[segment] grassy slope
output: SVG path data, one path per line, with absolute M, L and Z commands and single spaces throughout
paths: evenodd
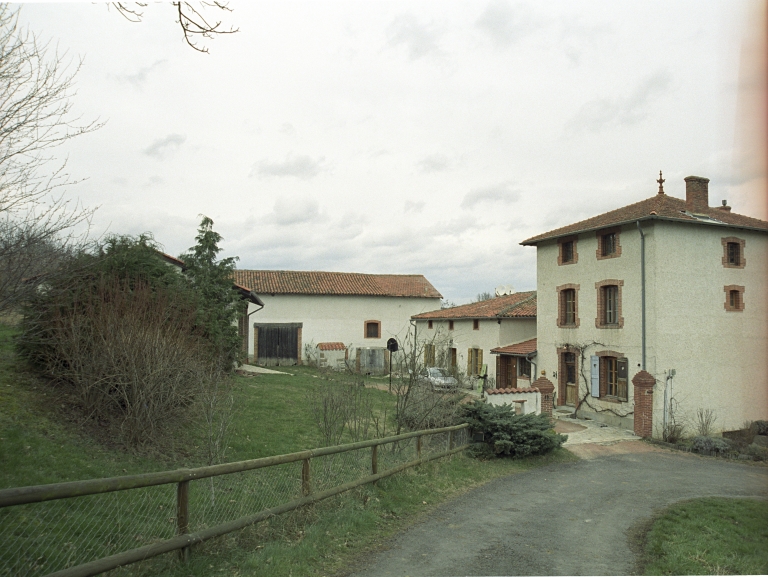
M 206 575 L 217 572 L 235 575 L 321 575 L 339 571 L 435 505 L 494 478 L 554 462 L 575 459 L 565 450 L 541 459 L 477 461 L 460 455 L 383 480 L 375 487 L 366 487 L 194 548 L 190 564 L 181 567 L 172 554 L 118 570 L 117 575 Z M 203 434 L 190 428 L 179 433 L 193 445 L 181 456 L 140 456 L 108 448 L 91 438 L 71 416 L 76 414 L 60 406 L 63 399 L 55 389 L 26 372 L 14 357 L 11 344 L 13 330 L 0 324 L 0 488 L 172 469 L 202 463 Z M 226 460 L 233 461 L 292 452 L 320 445 L 320 436 L 310 417 L 307 393 L 328 378 L 309 368 L 291 367 L 292 375 L 264 375 L 236 378 L 235 390 L 236 417 L 232 424 Z M 371 391 L 381 413 L 394 399 L 385 391 Z M 352 377 L 337 374 L 333 379 L 346 380 Z
M 704 498 L 676 504 L 669 508 L 656 520 L 647 536 L 645 552 L 647 561 L 643 572 L 647 575 L 723 575 L 768 574 L 768 503 L 746 499 Z

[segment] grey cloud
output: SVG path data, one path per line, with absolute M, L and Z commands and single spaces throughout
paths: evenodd
M 667 71 L 660 71 L 644 79 L 628 96 L 611 99 L 605 98 L 595 99 L 584 104 L 579 111 L 566 125 L 566 129 L 570 132 L 599 132 L 608 127 L 617 125 L 626 126 L 635 124 L 645 119 L 648 113 L 648 106 L 656 96 L 666 91 L 671 83 L 671 77 Z
M 509 184 L 504 183 L 482 188 L 475 189 L 466 194 L 461 204 L 461 208 L 468 208 L 481 203 L 494 203 L 498 202 L 507 203 L 514 203 L 519 199 L 520 193 L 516 190 L 511 189 Z
M 167 156 L 177 150 L 186 140 L 186 136 L 178 134 L 170 134 L 164 138 L 157 140 L 142 152 L 147 155 L 162 160 Z
M 424 210 L 425 202 L 421 201 L 409 201 L 404 202 L 404 212 L 409 212 L 420 213 Z
M 439 54 L 440 50 L 437 43 L 438 35 L 436 32 L 419 23 L 414 15 L 407 14 L 396 17 L 388 27 L 387 34 L 389 45 L 394 47 L 402 44 L 408 48 L 410 60 L 416 60 L 430 54 Z
M 417 163 L 417 166 L 421 172 L 428 173 L 445 171 L 449 166 L 449 161 L 447 157 L 439 154 L 431 155 L 424 158 Z
M 166 60 L 158 60 L 149 66 L 139 69 L 139 71 L 134 74 L 128 74 L 123 76 L 122 78 L 137 88 L 142 88 L 151 72 L 166 63 Z
M 289 154 L 284 162 L 271 162 L 263 160 L 253 165 L 250 176 L 257 175 L 263 177 L 286 177 L 284 176 L 294 177 L 306 180 L 311 179 L 321 172 L 324 156 L 315 160 L 306 155 L 296 156 Z
M 537 26 L 532 19 L 528 5 L 519 4 L 513 5 L 506 0 L 492 0 L 487 6 L 484 12 L 476 22 L 476 26 L 490 37 L 493 43 L 501 47 L 507 47 L 511 45 L 522 37 L 532 32 Z
M 280 198 L 275 202 L 273 215 L 268 218 L 274 222 L 283 226 L 310 222 L 316 219 L 320 214 L 318 201 L 308 198 Z

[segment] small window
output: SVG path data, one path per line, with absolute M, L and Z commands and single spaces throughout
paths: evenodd
M 745 254 L 745 249 L 746 241 L 737 237 L 725 237 L 721 239 L 724 252 L 723 254 L 722 261 L 723 266 L 727 268 L 745 268 L 746 261 Z
M 602 236 L 601 241 L 601 250 L 602 256 L 613 256 L 616 252 L 616 233 L 609 233 Z
M 455 348 L 451 348 L 449 349 L 450 353 L 450 365 L 453 370 L 457 365 L 457 349 Z
M 573 289 L 565 289 L 560 292 L 562 301 L 561 306 L 561 325 L 575 325 L 576 319 L 576 291 Z
M 526 377 L 530 379 L 531 373 L 531 362 L 527 359 L 523 357 L 519 357 L 517 362 L 518 370 L 518 376 L 522 377 Z
M 744 297 L 745 287 L 737 285 L 728 285 L 724 287 L 725 295 L 725 300 L 724 307 L 727 312 L 739 312 L 744 310 L 745 306 Z
M 433 329 L 433 322 L 434 321 L 430 320 L 428 322 L 428 329 Z
M 453 329 L 454 331 L 454 322 L 453 320 L 449 320 L 448 325 L 448 329 L 452 331 Z
M 603 324 L 608 325 L 614 325 L 618 324 L 618 308 L 619 304 L 618 295 L 618 286 L 614 285 L 609 285 L 602 287 L 603 309 Z
M 380 331 L 381 323 L 378 321 L 366 321 L 365 326 L 365 338 L 372 338 L 376 339 L 380 338 Z
M 470 348 L 468 351 L 468 368 L 467 373 L 471 376 L 479 375 L 482 369 L 483 352 L 482 349 L 474 348 Z
M 563 263 L 569 263 L 573 262 L 574 258 L 574 245 L 573 241 L 568 241 L 562 244 L 562 249 L 563 253 L 562 260 Z
M 473 322 L 473 330 L 479 330 L 479 321 L 478 319 L 474 319 Z
M 739 243 L 733 242 L 728 242 L 727 245 L 728 260 L 728 264 L 732 266 L 741 266 L 741 248 Z

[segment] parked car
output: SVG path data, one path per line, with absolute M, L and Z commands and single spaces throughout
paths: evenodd
M 422 379 L 431 386 L 432 390 L 455 390 L 458 386 L 458 381 L 445 369 L 434 367 L 424 368 L 421 374 Z

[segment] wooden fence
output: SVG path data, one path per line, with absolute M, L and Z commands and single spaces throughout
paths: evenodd
M 64 566 L 49 574 L 50 566 L 24 564 L 37 555 L 32 546 L 22 544 L 13 550 L 19 552 L 0 555 L 0 574 L 41 574 L 41 568 L 50 576 L 82 577 L 94 575 L 125 565 L 177 550 L 183 560 L 187 558 L 191 546 L 315 502 L 322 500 L 426 462 L 453 454 L 468 447 L 467 424 L 413 432 L 390 437 L 257 459 L 197 468 L 0 490 L 0 514 L 25 505 L 175 484 L 175 536 L 83 563 L 73 554 L 59 564 Z M 295 498 L 225 522 L 190 531 L 190 483 L 204 479 L 212 479 L 245 472 L 276 467 L 291 463 L 301 463 L 300 479 L 295 479 Z M 13 535 L 25 535 L 28 541 L 30 529 L 21 525 L 31 523 L 32 515 L 23 514 L 0 519 L 9 534 L 0 533 L 1 547 L 11 551 Z M 346 461 L 330 461 L 320 468 L 322 481 L 318 484 L 313 476 L 312 459 L 353 456 Z M 351 475 L 363 473 L 363 467 L 371 473 L 350 481 L 338 483 Z M 50 539 L 57 546 L 68 539 L 53 535 Z M 49 515 L 35 522 L 33 526 L 42 526 Z M 126 509 L 132 512 L 134 499 L 129 499 Z M 360 451 L 370 449 L 369 457 L 364 458 Z M 379 471 L 382 460 L 390 467 Z M 114 520 L 111 511 L 103 516 Z M 422 454 L 426 444 L 431 449 Z

